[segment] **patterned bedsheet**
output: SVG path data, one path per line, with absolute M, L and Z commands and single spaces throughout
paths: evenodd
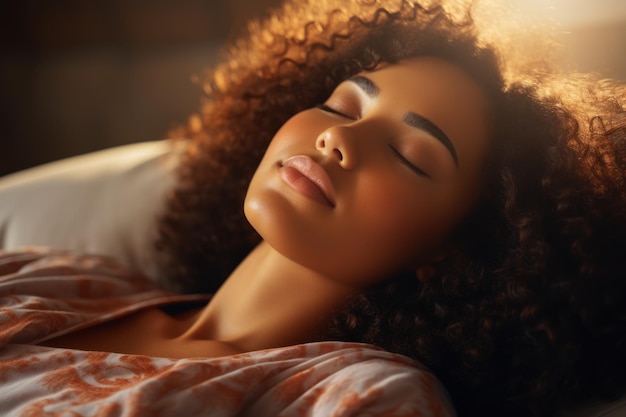
M 178 359 L 44 347 L 36 344 L 54 337 L 124 315 L 142 308 L 186 300 L 208 299 L 203 295 L 182 296 L 170 294 L 154 287 L 150 281 L 107 258 L 45 249 L 31 249 L 13 253 L 0 252 L 0 410 L 3 416 L 101 416 L 321 416 L 454 416 L 454 411 L 445 391 L 435 377 L 418 363 L 402 356 L 389 353 L 370 345 L 338 342 L 321 342 L 253 352 L 220 358 L 194 358 Z

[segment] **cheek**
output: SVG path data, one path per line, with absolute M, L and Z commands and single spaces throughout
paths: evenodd
M 355 198 L 355 207 L 347 218 L 354 230 L 359 229 L 360 233 L 356 234 L 353 244 L 354 257 L 359 259 L 371 271 L 377 271 L 380 277 L 394 273 L 403 268 L 415 266 L 421 262 L 425 262 L 439 251 L 452 227 L 452 222 L 446 210 L 443 195 L 427 185 L 422 187 L 404 183 L 394 178 L 386 180 L 384 176 L 378 175 L 368 180 L 364 179 L 363 184 L 356 187 Z

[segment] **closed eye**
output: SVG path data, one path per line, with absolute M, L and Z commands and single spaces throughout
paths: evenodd
M 356 118 L 352 117 L 333 108 L 325 104 L 320 104 L 315 107 L 325 112 L 333 114 L 352 120 L 356 120 Z
M 388 146 L 389 146 L 395 156 L 405 165 L 412 171 L 416 174 L 427 178 L 432 178 L 430 175 L 418 167 L 401 154 L 393 145 L 389 144 Z

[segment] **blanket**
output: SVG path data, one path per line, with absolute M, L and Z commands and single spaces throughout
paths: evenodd
M 176 302 L 208 299 L 207 295 L 175 295 L 156 288 L 151 281 L 109 258 L 40 248 L 0 253 L 0 408 L 3 416 L 256 416 L 454 416 L 454 410 L 443 387 L 427 369 L 413 360 L 364 344 L 336 342 L 320 342 L 252 352 L 219 358 L 196 357 L 181 359 L 46 347 L 37 344 L 61 335 L 123 316 L 151 306 L 162 306 Z

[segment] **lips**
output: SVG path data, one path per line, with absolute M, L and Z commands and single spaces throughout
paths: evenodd
M 280 174 L 282 179 L 291 187 L 302 194 L 320 203 L 333 207 L 335 206 L 334 191 L 332 184 L 325 170 L 309 156 L 303 155 L 297 155 L 284 160 L 280 168 Z

